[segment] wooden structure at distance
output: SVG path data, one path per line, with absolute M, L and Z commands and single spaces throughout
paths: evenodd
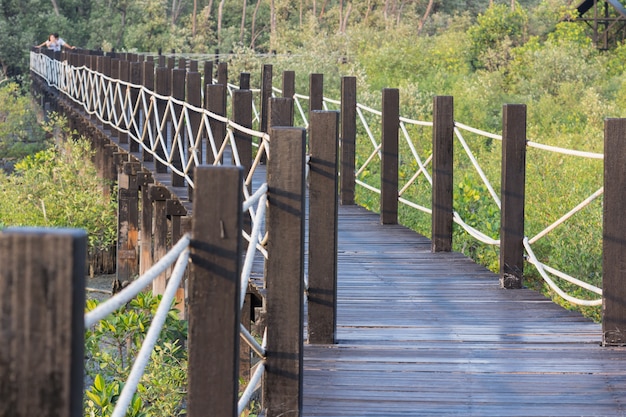
M 604 50 L 617 45 L 617 43 L 626 39 L 626 9 L 622 3 L 618 0 L 585 0 L 577 6 L 578 17 L 574 20 L 584 22 L 591 28 L 593 41 L 597 48 Z

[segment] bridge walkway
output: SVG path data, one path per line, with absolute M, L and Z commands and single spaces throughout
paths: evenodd
M 381 225 L 379 215 L 357 206 L 339 206 L 338 255 L 337 345 L 304 345 L 303 400 L 303 417 L 430 416 L 626 416 L 626 348 L 600 347 L 602 326 L 557 305 L 539 293 L 528 289 L 506 290 L 500 288 L 498 276 L 459 253 L 432 253 L 430 240 L 400 225 Z M 159 183 L 168 187 L 190 211 L 186 187 L 171 187 L 171 174 L 156 174 L 153 163 L 142 162 Z M 262 181 L 266 170 L 262 167 L 255 174 L 255 181 Z M 262 263 L 256 263 L 256 279 L 262 276 Z M 116 144 L 128 152 L 128 144 Z
M 304 345 L 304 416 L 587 416 L 626 416 L 623 394 L 626 390 L 626 349 L 600 347 L 601 326 L 559 306 L 538 293 L 527 289 L 515 290 L 500 289 L 498 277 L 459 253 L 430 253 L 430 240 L 402 226 L 380 225 L 379 216 L 357 206 L 339 206 L 338 298 L 337 345 Z

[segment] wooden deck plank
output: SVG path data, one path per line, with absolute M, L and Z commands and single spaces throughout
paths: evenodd
M 615 416 L 626 415 L 626 406 L 621 396 L 626 389 L 626 349 L 600 347 L 601 327 L 577 313 L 565 310 L 539 294 L 529 290 L 500 290 L 497 276 L 458 253 L 431 253 L 429 240 L 401 226 L 381 226 L 378 216 L 359 207 L 341 206 L 340 211 L 338 270 L 338 344 L 333 346 L 305 346 L 304 373 L 304 416 L 578 416 L 582 415 Z

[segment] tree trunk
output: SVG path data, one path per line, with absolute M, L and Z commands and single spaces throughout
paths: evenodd
M 347 25 L 350 13 L 351 13 L 351 7 L 352 3 L 348 3 L 346 12 L 343 20 L 341 29 L 341 33 L 345 33 L 347 28 Z
M 207 7 L 208 12 L 206 16 L 207 22 L 210 20 L 211 12 L 212 12 L 213 0 L 209 0 L 209 3 Z
M 251 27 L 251 39 L 250 48 L 254 50 L 255 46 L 255 42 L 257 35 L 255 32 L 255 27 L 257 14 L 261 1 L 262 0 L 257 0 L 253 14 L 252 18 Z
M 223 12 L 223 8 L 225 1 L 226 0 L 221 0 L 218 7 L 218 14 L 217 31 L 218 43 L 218 47 L 221 47 L 220 42 L 221 44 L 221 34 L 222 24 Z
M 197 0 L 194 0 L 193 6 L 192 21 L 192 37 L 195 37 L 196 33 L 197 12 Z
M 420 21 L 418 25 L 417 35 L 419 35 L 420 34 L 422 30 L 426 20 L 431 12 L 433 6 L 434 0 L 429 0 L 429 2 L 426 10 L 424 15 Z
M 240 32 L 240 41 L 242 45 L 244 40 L 245 26 L 246 17 L 247 5 L 247 0 L 243 0 L 242 11 L 242 16 Z
M 57 2 L 55 1 L 57 0 L 51 0 L 52 5 L 56 16 L 59 16 L 60 14 Z
M 275 0 L 270 0 L 270 49 L 274 47 L 274 45 L 276 42 L 277 27 L 276 18 L 276 13 Z

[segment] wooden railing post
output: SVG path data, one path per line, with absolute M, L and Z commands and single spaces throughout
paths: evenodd
M 282 87 L 283 93 L 283 97 L 288 98 L 294 98 L 295 92 L 295 71 L 283 71 Z
M 244 90 L 249 90 L 250 88 L 250 73 L 242 72 L 241 74 L 240 72 L 239 83 L 239 89 Z
M 381 140 L 382 146 L 381 152 L 382 156 L 381 165 L 381 180 L 380 215 L 381 224 L 398 224 L 398 140 L 399 118 L 399 93 L 398 89 L 385 88 L 382 92 L 382 136 Z
M 186 94 L 188 103 L 198 108 L 202 108 L 201 74 L 198 72 L 187 72 L 187 90 Z M 203 145 L 202 141 L 198 136 L 202 117 L 201 114 L 195 111 L 189 111 L 189 121 L 191 125 L 191 132 L 190 143 L 194 143 L 195 151 L 198 157 L 199 164 L 203 163 Z M 189 200 L 193 201 L 193 188 L 190 183 L 188 186 L 188 192 Z M 190 146 L 188 150 L 188 158 L 193 162 L 193 152 Z M 193 180 L 194 170 L 192 169 L 189 173 L 190 178 Z
M 140 108 L 135 115 L 132 115 L 133 110 L 129 110 L 131 120 L 134 120 L 134 126 L 131 121 L 131 124 L 128 129 L 137 138 L 141 138 L 143 113 L 143 110 Z M 136 61 L 130 62 L 130 72 L 129 79 L 132 84 L 137 85 L 142 85 L 142 63 Z M 131 88 L 131 106 L 134 108 L 139 96 L 139 88 Z M 132 153 L 138 153 L 140 150 L 139 142 L 134 139 L 130 139 L 129 150 Z
M 160 66 L 156 69 L 155 78 L 155 85 L 156 93 L 163 96 L 166 96 L 170 94 L 170 70 L 164 66 Z M 166 113 L 165 108 L 166 104 L 164 100 L 158 99 L 156 112 L 157 110 L 159 113 L 159 120 L 169 119 L 169 117 Z M 158 160 L 155 160 L 156 172 L 159 173 L 167 173 L 167 165 Z M 158 146 L 156 152 L 161 159 L 166 159 L 166 151 L 160 146 Z M 161 132 L 161 133 L 165 139 L 166 146 L 168 142 L 168 132 Z M 165 57 L 160 55 L 160 61 L 164 61 Z M 155 126 L 156 129 L 160 129 L 160 126 Z M 167 121 L 170 126 L 172 121 Z M 168 128 L 166 125 L 166 131 Z
M 267 133 L 269 125 L 268 126 L 269 115 L 268 108 L 269 104 L 269 100 L 272 94 L 272 65 L 268 64 L 264 64 L 262 68 L 261 83 L 260 90 L 260 118 L 260 130 Z
M 120 80 L 120 69 L 119 67 L 120 59 L 116 57 L 111 59 L 111 65 L 110 76 L 112 80 Z M 118 138 L 118 130 L 116 125 L 115 127 L 115 120 L 111 120 L 112 124 L 110 134 L 112 138 Z M 113 106 L 117 115 L 120 115 L 121 111 L 121 105 L 118 98 L 115 102 Z M 118 81 L 111 81 L 111 88 L 116 90 L 118 86 Z
M 153 203 L 153 227 L 154 231 L 153 238 L 153 258 L 158 261 L 167 253 L 167 239 L 169 231 L 167 217 L 167 201 L 171 196 L 170 192 L 164 186 L 150 185 L 149 190 L 150 198 Z M 168 275 L 167 272 L 163 272 L 153 281 L 152 290 L 154 294 L 163 294 L 165 289 Z
M 524 262 L 523 255 L 525 188 L 526 134 L 526 105 L 503 105 L 503 137 L 502 150 L 501 205 L 500 252 L 500 283 L 502 288 L 513 289 L 522 287 Z
M 221 84 L 212 84 L 206 85 L 205 100 L 205 108 L 211 112 L 221 116 L 225 116 L 227 111 L 226 98 L 226 86 Z M 209 122 L 214 139 L 216 148 L 219 150 L 223 143 L 226 133 L 226 123 L 215 120 L 212 117 Z M 207 163 L 212 164 L 215 162 L 215 157 L 210 150 L 211 148 L 207 145 Z M 224 162 L 222 157 L 222 162 Z
M 123 84 L 120 90 L 123 96 L 119 99 L 121 100 L 118 116 L 120 117 L 119 127 L 120 125 L 120 131 L 118 132 L 120 144 L 125 144 L 129 143 L 128 133 L 121 131 L 130 127 L 125 123 L 124 113 L 128 114 L 128 109 L 123 106 L 125 99 L 127 93 L 128 87 Z M 125 82 L 130 82 L 130 62 L 125 59 L 119 61 L 119 80 Z
M 234 122 L 244 127 L 252 128 L 252 106 L 253 98 L 251 90 L 236 90 L 233 92 L 232 105 L 233 106 L 232 113 Z M 235 141 L 238 150 L 241 163 L 244 168 L 244 177 L 248 175 L 250 171 L 253 159 L 252 139 L 250 135 L 238 131 L 234 131 Z
M 340 193 L 340 201 L 342 205 L 355 205 L 355 160 L 356 138 L 356 112 L 357 100 L 356 77 L 351 76 L 349 77 L 342 77 L 341 86 L 341 136 L 340 134 L 341 148 L 340 177 L 341 182 Z
M 626 342 L 626 289 L 624 285 L 626 252 L 626 202 L 624 191 L 626 187 L 626 119 L 606 119 L 604 130 L 604 181 L 603 226 L 603 312 L 602 326 L 604 346 L 624 346 Z
M 240 295 L 241 223 L 242 193 L 242 171 L 240 167 L 225 167 L 204 166 L 196 168 L 197 194 L 193 204 L 193 212 L 203 216 L 193 216 L 191 255 L 192 264 L 189 285 L 189 340 L 187 412 L 189 417 L 210 416 L 237 416 L 239 357 Z
M 267 324 L 267 367 L 263 387 L 263 405 L 267 412 L 267 417 L 274 417 L 290 415 L 299 416 L 302 406 L 303 323 L 304 259 L 305 176 L 304 171 L 306 134 L 303 128 L 275 127 L 270 129 L 271 145 L 271 156 L 268 160 L 267 170 L 268 186 L 268 210 L 266 226 L 270 238 L 267 245 L 268 259 L 265 263 Z
M 225 89 L 224 93 L 226 97 L 226 94 L 228 86 L 228 64 L 225 62 L 220 62 L 217 66 L 217 83 L 223 85 Z
M 171 70 L 172 86 L 171 90 L 173 99 L 185 100 L 185 94 L 186 90 L 185 86 L 186 82 L 186 69 L 175 68 Z M 172 154 L 172 165 L 176 168 L 181 171 L 183 170 L 182 157 L 178 150 L 178 145 L 175 145 L 174 141 L 176 140 L 175 133 L 175 129 L 173 126 L 172 139 L 172 146 L 177 149 Z M 172 186 L 177 187 L 183 187 L 185 184 L 184 176 L 181 175 L 172 171 Z M 184 153 L 186 148 L 186 130 L 183 130 L 178 133 L 178 140 L 181 141 L 181 146 Z M 181 116 L 183 106 L 175 105 L 175 112 L 177 119 Z M 178 120 L 173 120 L 174 126 L 178 125 Z
M 432 190 L 432 221 L 431 225 L 432 235 L 432 252 L 448 252 L 452 250 L 453 201 L 453 147 L 454 129 L 453 106 L 453 96 L 435 96 L 433 104 L 433 129 Z
M 322 110 L 323 108 L 323 74 L 310 74 L 309 81 L 309 97 L 310 95 L 309 104 L 309 120 L 313 111 Z
M 269 111 L 269 127 L 280 126 L 293 126 L 294 121 L 293 114 L 293 106 L 294 100 L 291 98 L 275 97 L 269 99 L 268 105 Z
M 25 416 L 41 416 L 45 417 L 62 416 L 78 417 L 83 415 L 84 355 L 84 320 L 87 235 L 84 231 L 73 229 L 7 228 L 0 233 L 0 342 L 0 417 Z
M 151 91 L 155 91 L 155 67 L 153 61 L 146 61 L 143 63 L 142 74 L 142 85 Z M 154 158 L 152 154 L 146 151 L 146 148 L 150 149 L 151 147 L 149 135 L 145 135 L 143 142 L 144 147 L 142 150 L 142 160 L 145 162 L 153 162 Z M 144 120 L 149 117 L 150 118 L 149 122 L 145 126 L 146 129 L 151 129 L 155 138 L 156 130 L 152 121 L 155 120 L 154 114 L 144 114 Z M 153 112 L 158 111 L 154 107 Z
M 338 166 L 337 162 L 339 143 L 339 112 L 323 111 L 313 111 L 311 116 L 309 129 L 310 133 L 309 214 L 309 250 L 308 275 L 309 279 L 308 298 L 308 342 L 315 344 L 335 344 L 337 300 L 337 247 L 338 225 Z
M 213 62 L 211 61 L 205 61 L 204 63 L 203 80 L 203 88 L 205 92 L 206 90 L 206 85 L 213 84 Z

